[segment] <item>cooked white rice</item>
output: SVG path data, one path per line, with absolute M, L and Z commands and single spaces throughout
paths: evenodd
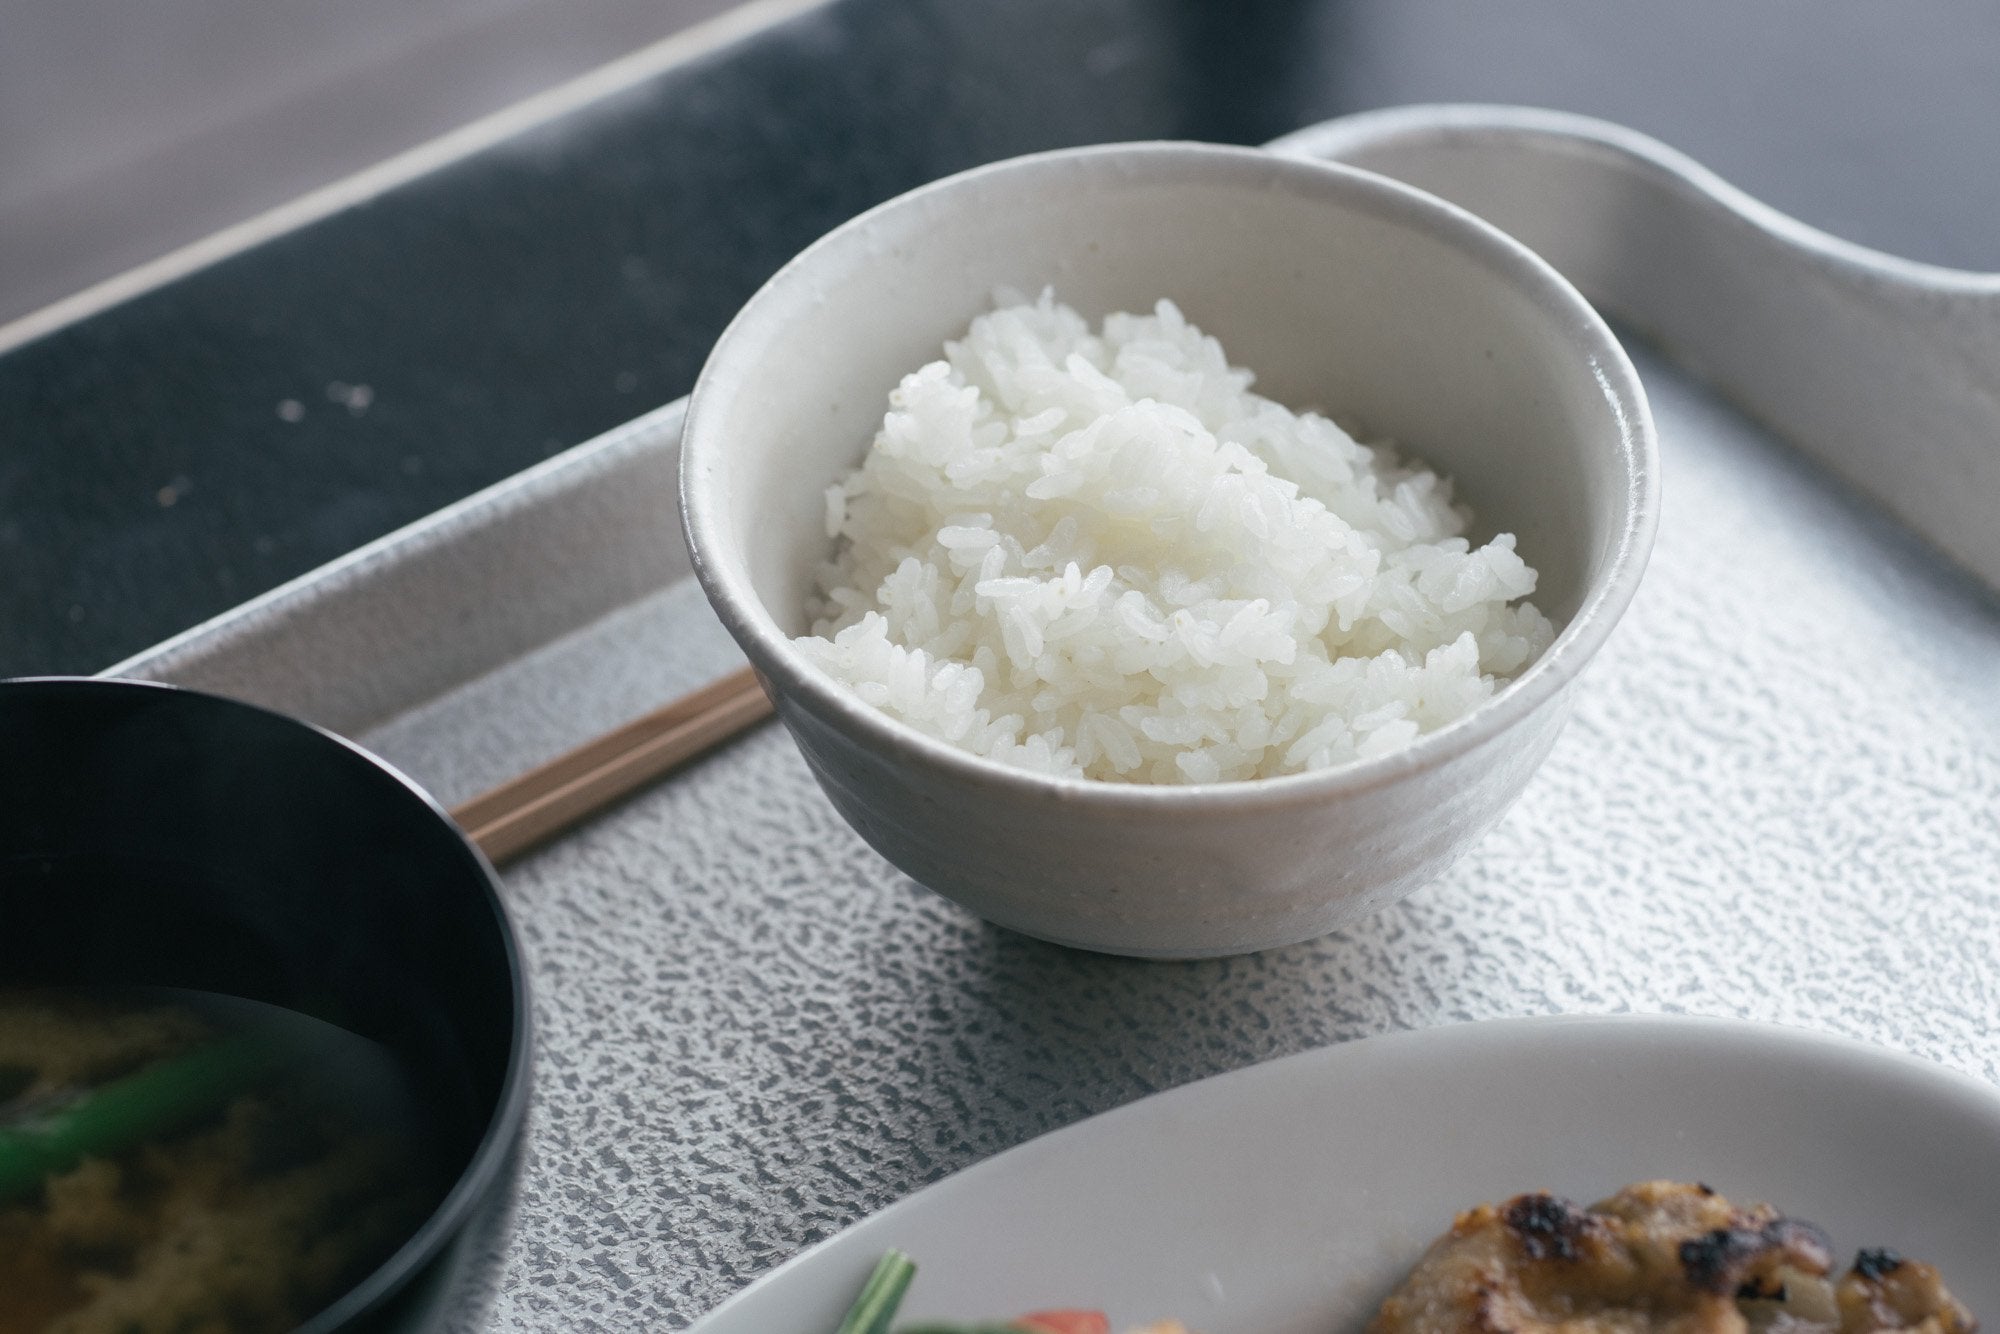
M 863 464 L 826 494 L 832 559 L 820 569 L 812 635 L 796 641 L 808 658 L 873 705 L 934 737 L 1014 766 L 1052 774 L 1146 783 L 1210 783 L 1318 769 L 1388 752 L 1470 711 L 1549 646 L 1554 628 L 1524 597 L 1537 582 L 1506 533 L 1473 550 L 1464 536 L 1472 515 L 1451 503 L 1449 482 L 1380 444 L 1365 446 L 1318 412 L 1297 413 L 1249 391 L 1253 378 L 1164 300 L 1151 315 L 1111 314 L 1098 334 L 1047 292 L 1037 302 L 1002 304 L 891 393 L 888 412 Z

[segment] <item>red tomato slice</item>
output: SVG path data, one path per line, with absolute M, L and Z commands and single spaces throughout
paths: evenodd
M 1013 1322 L 1014 1327 L 1026 1334 L 1111 1334 L 1107 1316 L 1102 1312 L 1079 1310 L 1053 1310 L 1032 1313 L 1021 1317 Z

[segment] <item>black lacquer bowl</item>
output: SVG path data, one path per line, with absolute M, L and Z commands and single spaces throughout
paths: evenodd
M 327 1021 L 388 1047 L 430 1112 L 434 1164 L 451 1189 L 394 1254 L 304 1326 L 313 1331 L 406 1327 L 434 1298 L 448 1247 L 508 1189 L 528 1094 L 529 1017 L 522 963 L 489 865 L 428 794 L 358 747 L 301 722 L 238 702 L 164 686 L 106 680 L 47 679 L 0 682 L 0 986 L 179 987 L 277 1005 Z

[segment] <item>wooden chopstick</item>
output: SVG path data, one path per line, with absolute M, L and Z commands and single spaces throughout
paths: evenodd
M 746 666 L 457 806 L 450 815 L 495 865 L 501 864 L 767 717 L 773 709 L 751 670 Z

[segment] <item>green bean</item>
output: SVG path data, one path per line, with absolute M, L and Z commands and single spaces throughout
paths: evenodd
M 31 1190 L 49 1177 L 68 1170 L 87 1157 L 110 1154 L 179 1129 L 214 1111 L 257 1082 L 274 1064 L 268 1045 L 251 1038 L 232 1038 L 198 1047 L 85 1093 L 73 1101 L 19 1123 L 0 1127 L 0 1201 Z
M 891 1249 L 880 1260 L 838 1329 L 837 1334 L 888 1334 L 889 1325 L 916 1271 L 915 1263 L 904 1253 Z

